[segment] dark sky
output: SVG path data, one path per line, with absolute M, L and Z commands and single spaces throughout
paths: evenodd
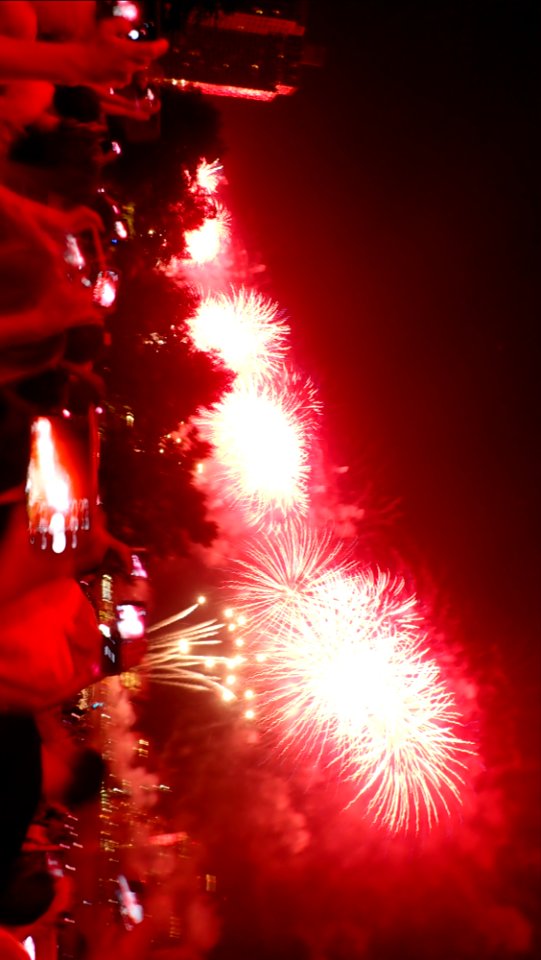
M 540 316 L 535 293 L 538 165 L 536 152 L 537 30 L 535 5 L 525 2 L 488 3 L 439 0 L 431 4 L 311 0 L 311 36 L 327 46 L 327 63 L 321 70 L 307 70 L 298 94 L 269 104 L 221 101 L 225 162 L 236 229 L 244 232 L 248 247 L 268 265 L 269 290 L 290 314 L 296 358 L 319 386 L 324 403 L 325 443 L 338 463 L 349 463 L 362 502 L 365 475 L 386 498 L 400 500 L 400 514 L 391 532 L 398 550 L 424 578 L 427 569 L 442 603 L 456 620 L 478 676 L 491 676 L 482 736 L 495 753 L 501 739 L 498 772 L 479 786 L 479 809 L 486 803 L 490 831 L 498 816 L 501 785 L 510 822 L 497 872 L 456 855 L 451 843 L 440 903 L 466 892 L 464 914 L 477 911 L 486 892 L 534 916 L 533 861 L 539 866 L 538 805 L 541 660 L 539 514 L 540 481 L 537 325 Z M 410 889 L 422 878 L 414 912 L 437 915 L 439 899 L 428 867 L 418 860 Z M 460 956 L 515 956 L 514 950 L 492 947 L 490 931 L 497 917 L 489 903 L 482 950 L 472 941 Z M 442 912 L 441 941 L 420 951 L 400 939 L 400 956 L 444 956 L 451 913 Z M 391 871 L 380 864 L 381 896 L 384 904 Z M 388 902 L 407 902 L 411 876 Z M 476 822 L 475 852 L 483 851 L 486 835 Z M 347 872 L 338 881 L 337 905 L 347 888 Z M 487 885 L 476 899 L 476 879 L 481 873 Z M 499 923 L 510 930 L 513 917 L 503 911 Z M 336 856 L 338 874 L 350 841 Z
M 268 105 L 235 101 L 222 105 L 226 163 L 236 217 L 269 268 L 271 290 L 290 313 L 298 357 L 319 384 L 325 403 L 325 429 L 339 461 L 373 477 L 385 496 L 402 500 L 395 535 L 401 550 L 430 569 L 475 646 L 500 645 L 523 676 L 540 669 L 534 651 L 540 634 L 538 588 L 541 566 L 536 526 L 540 485 L 536 334 L 539 313 L 534 295 L 536 209 L 536 13 L 533 3 L 459 3 L 311 2 L 310 33 L 327 47 L 327 64 L 320 70 L 307 69 L 299 93 Z

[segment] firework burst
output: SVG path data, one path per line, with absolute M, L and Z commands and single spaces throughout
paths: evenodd
M 192 262 L 197 265 L 205 265 L 215 260 L 222 251 L 229 240 L 231 231 L 231 218 L 227 210 L 222 205 L 217 204 L 214 216 L 206 218 L 198 228 L 185 232 L 185 242 L 188 255 L 188 262 Z
M 270 378 L 277 374 L 282 366 L 287 351 L 286 338 L 290 328 L 280 319 L 277 304 L 255 292 L 242 288 L 236 293 L 233 289 L 230 294 L 209 295 L 202 300 L 195 315 L 188 322 L 191 336 L 195 347 L 204 352 L 215 351 L 231 371 L 243 378 L 259 379 L 263 377 Z
M 194 188 L 202 190 L 207 193 L 213 195 L 224 181 L 223 167 L 219 160 L 214 161 L 209 163 L 206 159 L 201 159 L 198 165 L 194 179 Z
M 216 478 L 229 505 L 241 509 L 247 521 L 255 527 L 288 517 L 305 514 L 308 506 L 307 484 L 309 473 L 309 457 L 310 441 L 319 407 L 312 384 L 296 384 L 284 376 L 279 387 L 242 381 L 214 407 L 201 412 L 195 421 L 203 438 L 212 444 Z
M 315 533 L 307 524 L 297 521 L 291 521 L 274 530 L 272 537 L 257 538 L 252 541 L 244 558 L 236 560 L 238 575 L 230 585 L 241 609 L 249 617 L 252 627 L 264 632 L 287 627 L 291 616 L 313 592 L 332 573 L 346 575 L 351 566 L 346 560 L 343 547 L 333 541 L 330 534 Z
M 459 802 L 466 756 L 473 748 L 459 737 L 459 715 L 436 662 L 428 654 L 415 598 L 407 593 L 401 580 L 392 580 L 389 575 L 335 570 L 331 558 L 327 567 L 315 566 L 315 581 L 300 584 L 292 599 L 277 600 L 279 611 L 272 618 L 273 628 L 256 642 L 260 693 L 267 722 L 277 729 L 283 745 L 289 743 L 339 770 L 340 777 L 353 783 L 357 800 L 364 798 L 369 817 L 392 831 L 430 826 Z M 261 601 L 266 606 L 265 593 L 270 587 L 266 582 Z

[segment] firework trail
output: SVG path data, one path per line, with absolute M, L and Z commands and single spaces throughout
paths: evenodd
M 196 349 L 207 352 L 216 352 L 228 368 L 240 377 L 247 379 L 271 378 L 280 373 L 287 351 L 286 339 L 290 329 L 280 318 L 277 304 L 255 292 L 241 288 L 237 293 L 232 289 L 230 294 L 209 295 L 202 300 L 195 315 L 188 322 L 191 337 Z
M 215 619 L 211 619 L 194 624 L 179 625 L 200 607 L 200 601 L 149 628 L 149 648 L 143 664 L 144 674 L 155 682 L 163 684 L 217 692 L 226 702 L 235 698 L 230 686 L 221 681 L 217 672 L 226 673 L 230 678 L 239 659 L 225 656 L 216 652 L 216 647 L 221 647 L 224 625 Z
M 195 422 L 203 439 L 212 444 L 215 479 L 219 483 L 230 506 L 241 510 L 248 522 L 255 528 L 293 516 L 306 514 L 308 504 L 309 450 L 319 406 L 311 383 L 297 384 L 285 375 L 279 385 L 241 382 L 214 407 L 200 412 Z

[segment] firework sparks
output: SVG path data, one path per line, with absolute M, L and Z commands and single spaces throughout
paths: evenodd
M 239 655 L 230 656 L 223 654 L 223 636 L 226 626 L 215 619 L 209 619 L 199 623 L 182 625 L 182 621 L 186 620 L 206 601 L 202 596 L 197 602 L 149 628 L 149 649 L 144 661 L 144 674 L 157 683 L 215 692 L 226 702 L 237 700 L 237 695 L 232 688 L 238 685 L 237 669 L 243 664 L 245 658 Z M 236 627 L 239 623 L 232 612 L 230 623 Z
M 309 473 L 309 442 L 319 404 L 310 383 L 302 389 L 289 389 L 285 379 L 280 387 L 242 382 L 217 405 L 199 414 L 196 423 L 203 437 L 213 445 L 218 477 L 230 505 L 239 506 L 253 527 L 272 520 L 305 513 L 308 505 L 307 484 Z
M 217 203 L 215 216 L 206 218 L 200 227 L 186 232 L 185 239 L 189 260 L 198 265 L 203 265 L 214 261 L 221 252 L 228 241 L 230 236 L 230 216 L 227 210 Z
M 219 636 L 223 626 L 214 619 L 179 627 L 179 621 L 183 620 L 199 607 L 196 603 L 173 617 L 153 626 L 149 631 L 152 637 L 149 642 L 149 649 L 144 662 L 145 673 L 155 682 L 169 685 L 189 687 L 193 689 L 214 689 L 219 691 L 223 688 L 214 671 L 215 666 L 225 662 L 226 658 L 214 655 L 210 656 L 209 649 L 221 644 Z M 165 630 L 166 626 L 174 629 Z M 214 672 L 205 674 L 210 669 Z
M 283 365 L 287 349 L 286 338 L 290 328 L 279 319 L 278 305 L 255 292 L 241 288 L 238 292 L 232 291 L 230 295 L 208 295 L 201 303 L 194 317 L 189 320 L 190 333 L 196 348 L 206 352 L 215 351 L 231 371 L 244 378 L 273 377 Z
M 369 816 L 392 831 L 431 825 L 459 801 L 465 757 L 473 748 L 458 736 L 459 716 L 436 662 L 426 653 L 421 620 L 414 597 L 407 594 L 401 581 L 393 581 L 387 574 L 356 573 L 332 570 L 332 557 L 322 566 L 317 560 L 317 550 L 306 554 L 317 561 L 300 567 L 301 577 L 290 597 L 277 594 L 278 611 L 272 613 L 273 631 L 266 631 L 259 649 L 259 679 L 267 720 L 278 729 L 283 743 L 288 741 L 338 768 L 341 776 L 355 785 L 357 799 L 365 798 Z M 266 611 L 265 591 L 276 591 L 276 574 L 283 583 L 284 575 L 279 556 L 259 597 Z M 248 587 L 256 581 L 248 576 Z M 309 581 L 313 569 L 316 581 Z
M 211 195 L 215 193 L 220 185 L 224 182 L 223 167 L 218 159 L 210 163 L 205 159 L 201 159 L 197 168 L 194 180 L 195 188 L 202 190 Z
M 245 559 L 237 559 L 238 578 L 230 585 L 239 599 L 239 606 L 250 619 L 251 625 L 263 632 L 271 631 L 289 622 L 292 611 L 296 610 L 305 598 L 332 573 L 346 575 L 351 566 L 344 558 L 344 549 L 332 540 L 330 534 L 316 533 L 304 523 L 292 521 L 273 532 L 272 538 L 255 539 L 247 551 Z

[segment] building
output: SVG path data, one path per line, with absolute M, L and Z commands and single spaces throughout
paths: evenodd
M 166 81 L 187 90 L 198 90 L 206 94 L 267 101 L 274 100 L 277 96 L 292 94 L 298 87 L 304 47 L 305 25 L 301 16 L 301 5 L 297 3 L 278 3 L 245 4 L 235 12 L 224 12 L 203 16 L 192 14 L 183 30 L 169 35 L 171 49 L 162 62 Z

